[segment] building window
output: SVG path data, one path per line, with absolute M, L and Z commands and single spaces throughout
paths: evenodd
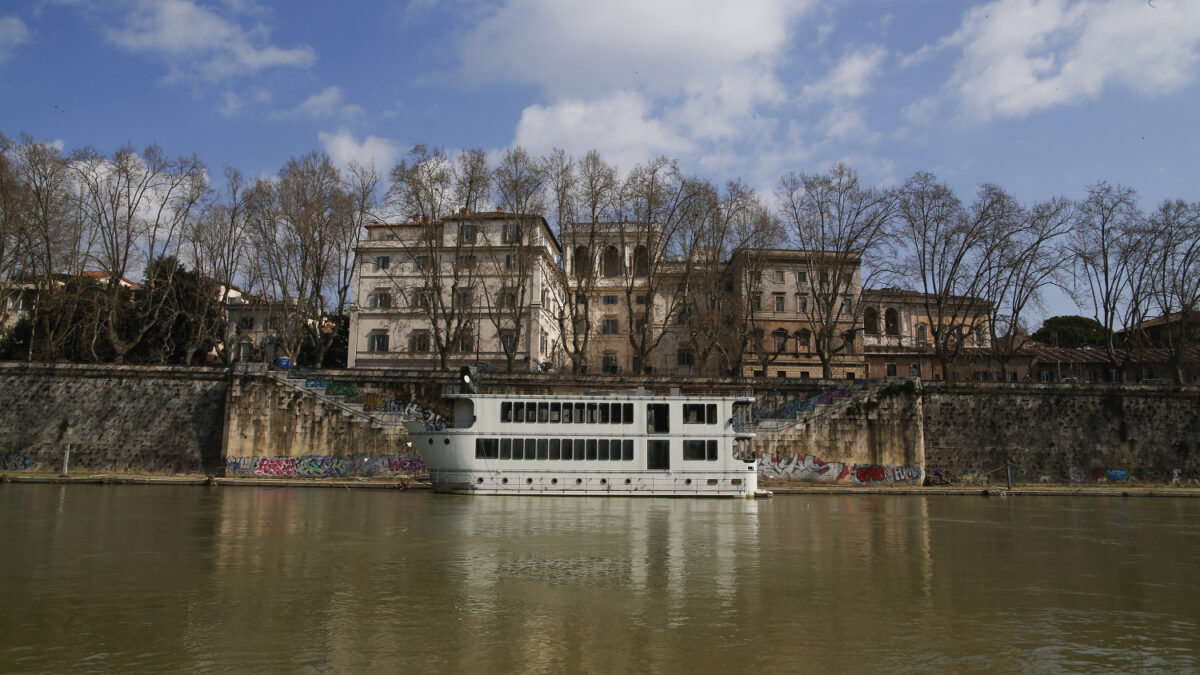
M 415 307 L 428 309 L 431 305 L 432 295 L 430 291 L 426 290 L 420 290 L 414 292 L 412 296 L 412 306 Z
M 588 276 L 591 265 L 590 257 L 587 248 L 582 246 L 576 248 L 573 259 L 574 261 L 574 271 L 577 278 L 584 278 Z
M 885 366 L 885 373 L 887 377 L 897 377 L 897 364 L 893 363 L 886 363 Z
M 392 307 L 392 294 L 387 290 L 377 290 L 369 295 L 368 304 L 370 308 L 383 309 Z
M 807 272 L 803 271 L 797 271 L 796 274 L 798 283 L 807 283 Z
M 924 344 L 928 343 L 928 329 L 927 325 L 922 323 L 917 326 L 917 340 L 919 344 Z
M 682 366 L 693 366 L 695 363 L 695 354 L 691 349 L 683 348 L 677 352 L 677 365 Z
M 431 269 L 430 260 L 430 256 L 423 254 L 415 255 L 413 259 L 415 270 L 426 270 Z
M 645 305 L 647 301 L 647 295 L 637 295 L 635 298 L 635 303 L 641 305 Z
M 238 321 L 238 328 L 245 331 L 254 330 L 255 324 L 255 320 L 254 316 L 241 316 Z
M 455 292 L 455 298 L 456 306 L 461 309 L 472 307 L 472 298 L 473 294 L 470 289 L 460 289 Z
M 892 336 L 899 336 L 900 333 L 898 313 L 895 308 L 889 308 L 885 310 L 884 317 L 884 328 L 887 335 Z
M 777 283 L 783 283 L 785 280 L 785 271 L 781 270 L 774 270 L 774 281 Z
M 502 240 L 503 243 L 510 244 L 520 243 L 521 239 L 521 227 L 519 223 L 507 223 L 503 225 Z
M 752 297 L 752 307 L 754 311 L 762 311 L 762 298 L 759 294 Z
M 608 305 L 614 305 L 618 304 L 619 299 L 617 295 L 603 295 L 602 300 L 603 304 Z
M 920 378 L 920 368 L 919 364 L 911 364 L 909 371 L 909 376 L 915 378 Z M 1015 377 L 1015 371 L 1013 374 Z
M 797 312 L 800 313 L 807 312 L 808 310 L 807 296 L 799 295 L 797 297 Z
M 876 335 L 879 333 L 878 312 L 873 308 L 868 308 L 864 310 L 864 332 L 869 335 Z
M 496 297 L 497 307 L 514 308 L 517 304 L 517 295 L 515 290 L 507 288 L 503 288 L 498 293 Z
M 622 267 L 620 254 L 616 247 L 610 246 L 604 252 L 602 259 L 602 273 L 604 277 L 616 277 L 622 274 Z
M 409 351 L 419 353 L 425 353 L 430 351 L 430 336 L 428 332 L 424 331 L 416 331 L 410 334 L 409 341 Z
M 647 277 L 649 264 L 647 250 L 645 246 L 637 246 L 634 252 L 634 277 Z
M 797 354 L 803 349 L 806 352 L 810 350 L 811 331 L 807 329 L 801 329 L 797 334 Z
M 686 305 L 681 305 L 677 312 L 677 323 L 681 325 L 687 324 L 692 319 L 692 312 L 690 306 Z
M 619 329 L 618 319 L 614 318 L 604 318 L 602 321 L 602 334 L 617 334 Z
M 458 257 L 459 266 L 463 269 L 474 269 L 476 266 L 476 257 L 473 255 L 463 255 Z
M 377 256 L 374 261 L 376 271 L 381 271 L 389 269 L 390 265 L 390 256 Z
M 604 355 L 602 358 L 602 371 L 607 374 L 618 374 L 618 366 L 617 357 L 614 355 Z
M 460 242 L 467 244 L 475 244 L 477 231 L 476 225 L 471 223 L 463 223 L 460 227 Z
M 635 329 L 636 333 L 640 333 L 644 332 L 646 325 L 646 318 L 640 318 L 635 320 Z
M 853 331 L 847 331 L 842 334 L 842 338 L 844 347 L 844 352 L 847 354 L 854 354 L 856 346 L 855 343 L 855 335 Z
M 516 348 L 516 335 L 514 331 L 502 331 L 499 336 L 499 338 L 503 351 L 507 353 L 513 353 Z
M 371 331 L 367 337 L 367 352 L 387 352 L 389 345 L 389 337 L 386 331 Z
M 785 312 L 785 296 L 782 294 L 775 294 L 774 297 L 774 312 Z
M 514 256 L 511 254 L 505 254 L 504 263 L 504 268 L 510 270 L 514 268 Z
M 783 353 L 786 349 L 788 335 L 786 331 L 782 329 L 773 332 L 774 345 L 776 353 Z
M 848 316 L 853 314 L 853 302 L 851 298 L 844 298 L 841 309 L 842 314 Z

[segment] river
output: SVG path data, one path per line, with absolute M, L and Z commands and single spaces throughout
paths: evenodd
M 759 501 L 677 499 L 469 497 L 375 490 L 0 484 L 0 672 L 227 671 L 609 672 L 772 673 L 845 671 L 926 672 L 1197 671 L 1200 659 L 1200 499 L 1165 499 L 821 495 L 783 495 Z

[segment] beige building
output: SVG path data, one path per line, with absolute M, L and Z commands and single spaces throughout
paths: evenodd
M 561 253 L 559 244 L 542 216 L 502 213 L 470 213 L 465 211 L 434 221 L 368 225 L 366 239 L 360 242 L 353 284 L 354 300 L 351 304 L 348 367 L 440 368 L 467 364 L 519 370 L 545 370 L 561 365 L 562 355 L 558 318 L 565 295 L 559 264 Z
M 917 377 L 930 380 L 942 380 L 942 368 L 934 344 L 938 319 L 927 305 L 925 293 L 895 288 L 864 290 L 862 319 L 864 348 L 869 369 L 869 377 Z M 943 332 L 959 360 L 976 358 L 991 345 L 987 321 L 991 306 L 981 299 L 953 296 L 946 302 L 942 322 L 946 327 Z M 957 379 L 959 371 L 952 367 L 951 379 Z M 953 341 L 961 341 L 960 345 L 954 346 Z

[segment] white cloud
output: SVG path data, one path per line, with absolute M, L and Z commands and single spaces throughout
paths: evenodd
M 228 117 L 236 116 L 242 109 L 244 105 L 241 97 L 236 93 L 228 90 L 223 96 L 222 102 L 218 109 L 221 115 Z
M 317 60 L 313 50 L 307 46 L 286 49 L 264 43 L 265 26 L 255 26 L 249 31 L 190 0 L 139 0 L 133 10 L 125 16 L 122 28 L 108 31 L 108 38 L 123 48 L 160 54 L 169 62 L 175 76 L 193 74 L 207 80 L 221 80 L 254 73 L 265 68 L 276 67 L 309 67 Z
M 968 112 L 976 117 L 1020 117 L 1045 108 L 1096 97 L 1115 83 L 1147 95 L 1170 93 L 1194 80 L 1200 42 L 1200 2 L 1184 0 L 1149 3 L 1124 0 L 996 0 L 967 11 L 960 29 L 945 41 L 945 46 L 960 46 L 963 50 L 949 84 Z M 916 55 L 927 56 L 924 49 Z
M 556 96 L 579 96 L 597 91 L 634 88 L 655 93 L 679 92 L 749 63 L 773 61 L 787 45 L 790 25 L 813 5 L 816 0 L 748 0 L 736 3 L 714 0 L 510 0 L 471 29 L 458 42 L 464 76 L 479 83 L 496 79 L 537 85 Z
M 396 143 L 388 139 L 370 135 L 359 142 L 350 131 L 342 130 L 335 133 L 319 132 L 318 138 L 324 150 L 337 166 L 346 166 L 352 161 L 365 166 L 373 164 L 382 174 L 390 169 L 400 153 Z
M 30 32 L 24 22 L 18 16 L 0 17 L 0 63 L 6 62 L 17 46 L 28 43 L 30 39 Z
M 675 129 L 660 119 L 655 119 L 652 109 L 641 95 L 630 92 L 619 92 L 609 97 L 590 100 L 568 99 L 549 105 L 533 105 L 525 108 L 517 126 L 514 143 L 536 154 L 545 153 L 558 146 L 580 157 L 591 149 L 598 149 L 606 160 L 625 170 L 637 163 L 661 154 L 676 155 L 690 150 L 690 143 Z
M 276 113 L 272 116 L 279 117 L 304 117 L 319 120 L 334 118 L 347 119 L 362 113 L 362 109 L 359 105 L 345 103 L 341 87 L 331 86 L 320 92 L 311 95 L 297 107 L 290 110 Z
M 861 97 L 868 92 L 873 79 L 878 76 L 888 52 L 881 47 L 874 46 L 846 54 L 838 64 L 832 68 L 825 78 L 817 82 L 807 85 L 802 89 L 805 97 L 842 100 Z

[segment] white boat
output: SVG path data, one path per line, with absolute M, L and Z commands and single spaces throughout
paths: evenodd
M 737 424 L 749 411 L 753 396 L 714 396 L 652 395 L 640 391 L 626 394 L 536 395 L 463 393 L 444 395 L 453 408 L 453 419 L 440 427 L 418 423 L 408 425 L 413 447 L 423 458 L 435 491 L 479 495 L 519 494 L 523 495 L 756 497 L 767 495 L 757 489 L 758 466 L 750 447 L 754 434 Z

